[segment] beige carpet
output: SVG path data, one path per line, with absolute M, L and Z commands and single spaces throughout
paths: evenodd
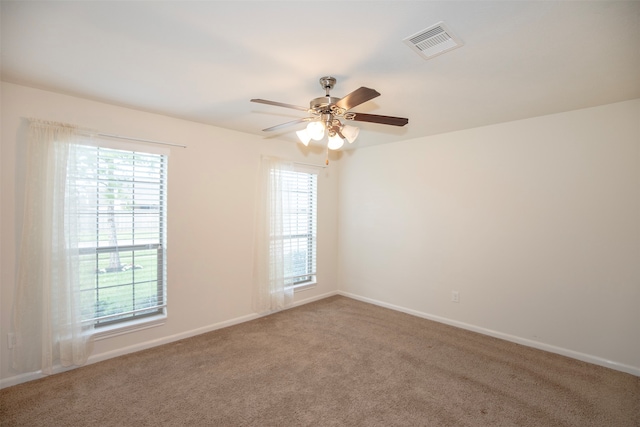
M 0 418 L 2 426 L 208 426 L 546 426 L 602 426 L 623 427 L 640 426 L 640 378 L 575 360 L 495 339 L 342 297 L 333 297 L 246 323 L 9 388 L 0 391 Z

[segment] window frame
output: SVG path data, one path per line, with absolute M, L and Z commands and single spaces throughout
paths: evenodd
M 167 228 L 167 196 L 169 149 L 141 144 L 101 139 L 97 139 L 81 145 L 96 149 L 115 150 L 125 151 L 130 155 L 145 155 L 158 156 L 158 162 L 159 180 L 155 187 L 158 191 L 158 240 L 152 243 L 126 244 L 114 246 L 101 246 L 98 239 L 95 246 L 87 246 L 79 248 L 79 257 L 94 256 L 96 268 L 99 256 L 117 251 L 126 253 L 138 250 L 157 250 L 156 272 L 153 281 L 157 282 L 156 293 L 159 299 L 155 306 L 135 309 L 115 314 L 101 317 L 97 315 L 85 321 L 92 321 L 94 329 L 94 339 L 98 340 L 113 336 L 161 325 L 165 323 L 167 316 L 167 260 L 166 256 Z M 95 289 L 99 289 L 99 278 L 100 272 L 97 267 L 94 274 L 88 277 L 95 277 Z M 100 214 L 96 209 L 96 231 L 97 233 Z M 113 318 L 113 316 L 131 315 L 124 318 Z M 140 282 L 133 281 L 132 286 Z M 135 220 L 132 226 L 132 231 L 135 226 Z

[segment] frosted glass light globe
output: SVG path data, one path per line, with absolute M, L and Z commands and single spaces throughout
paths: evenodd
M 357 137 L 359 133 L 359 128 L 352 126 L 348 125 L 344 125 L 341 130 L 342 133 L 349 143 L 353 143 Z
M 300 141 L 306 146 L 308 146 L 311 138 L 309 134 L 306 129 L 304 129 L 296 132 L 297 135 Z
M 324 125 L 320 122 L 316 121 L 312 121 L 314 122 L 310 122 L 307 126 L 306 129 L 308 133 L 311 138 L 317 141 L 321 140 L 324 137 L 325 129 Z
M 336 135 L 328 138 L 328 148 L 332 150 L 336 150 L 342 147 L 344 143 L 343 139 Z

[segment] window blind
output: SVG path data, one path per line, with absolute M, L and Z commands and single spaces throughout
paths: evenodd
M 74 192 L 79 201 L 79 209 L 76 213 L 78 226 L 79 265 L 82 297 L 83 318 L 100 326 L 156 314 L 162 314 L 166 305 L 165 279 L 166 275 L 166 189 L 167 157 L 163 155 L 93 146 L 80 146 L 77 158 L 77 164 L 69 166 L 68 174 L 73 175 L 75 186 L 66 190 Z
M 296 285 L 315 281 L 316 269 L 317 200 L 317 174 L 297 171 L 284 171 L 283 176 L 283 244 L 285 259 L 285 283 L 289 285 Z

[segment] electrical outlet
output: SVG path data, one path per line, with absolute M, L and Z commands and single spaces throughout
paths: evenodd
M 452 291 L 451 297 L 451 301 L 455 303 L 459 303 L 460 302 L 459 297 L 459 292 L 457 291 Z

